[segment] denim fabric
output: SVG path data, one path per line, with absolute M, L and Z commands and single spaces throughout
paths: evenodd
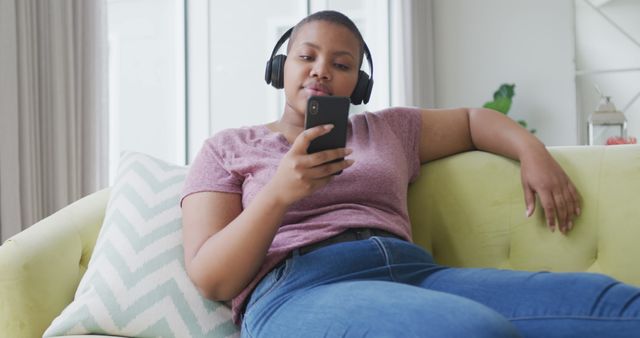
M 527 272 L 495 269 L 451 268 L 435 264 L 430 254 L 416 245 L 393 238 L 374 237 L 365 240 L 334 244 L 301 256 L 295 252 L 287 261 L 270 272 L 258 285 L 251 295 L 242 323 L 242 337 L 523 337 L 640 337 L 640 289 L 619 282 L 605 275 L 589 273 L 567 273 Z

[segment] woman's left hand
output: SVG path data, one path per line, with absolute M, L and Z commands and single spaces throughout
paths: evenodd
M 564 235 L 573 228 L 573 221 L 580 213 L 580 198 L 576 188 L 568 176 L 547 150 L 543 148 L 542 150 L 531 151 L 520 157 L 521 171 L 521 178 L 525 195 L 526 211 L 527 218 L 532 215 L 536 206 L 536 199 L 535 195 L 537 194 L 546 217 L 547 224 L 551 231 L 554 231 L 556 226 Z

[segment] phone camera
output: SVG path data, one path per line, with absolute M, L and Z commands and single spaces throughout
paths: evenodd
M 314 115 L 318 113 L 319 111 L 319 102 L 314 100 L 310 102 L 310 113 Z

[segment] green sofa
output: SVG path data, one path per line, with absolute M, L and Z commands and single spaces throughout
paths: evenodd
M 439 263 L 455 266 L 504 268 L 525 270 L 574 271 L 588 271 L 605 273 L 628 283 L 640 286 L 640 248 L 637 244 L 640 232 L 640 145 L 616 146 L 595 146 L 551 147 L 551 152 L 571 177 L 582 195 L 582 213 L 575 222 L 574 230 L 567 235 L 548 231 L 539 204 L 534 215 L 526 219 L 518 163 L 492 154 L 477 151 L 460 154 L 424 165 L 420 179 L 410 187 L 409 208 L 413 225 L 414 241 L 431 251 Z M 5 242 L 0 248 L 0 338 L 40 337 L 51 322 L 73 299 L 75 290 L 88 264 L 104 215 L 110 190 L 106 189 L 83 198 L 41 221 Z

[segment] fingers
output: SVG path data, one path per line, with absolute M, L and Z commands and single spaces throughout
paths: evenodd
M 332 149 L 310 154 L 300 160 L 299 165 L 310 168 L 329 162 L 346 157 L 352 153 L 352 149 L 341 148 L 336 149 Z M 307 129 L 295 139 L 292 149 L 297 155 L 306 155 L 310 143 L 315 139 L 331 131 L 334 126 L 329 124 Z
M 558 217 L 558 224 L 562 233 L 565 234 L 572 229 L 574 224 L 573 221 L 580 213 L 579 200 L 579 196 L 575 187 L 571 181 L 567 179 L 566 183 L 561 187 L 565 188 L 554 194 L 554 198 L 556 206 L 556 214 Z
M 568 231 L 572 230 L 573 226 L 573 221 L 579 214 L 579 199 L 575 197 L 577 197 L 577 192 L 570 181 L 567 187 L 564 191 L 564 198 L 567 204 L 567 217 L 568 217 L 566 226 Z
M 340 148 L 336 149 L 332 149 L 311 154 L 306 157 L 306 162 L 305 164 L 309 167 L 314 167 L 322 164 L 340 159 L 345 157 L 349 155 L 353 152 L 352 149 L 344 148 Z
M 527 209 L 527 215 L 533 212 L 536 203 L 535 198 L 536 194 L 540 201 L 540 206 L 543 210 L 546 222 L 551 231 L 555 231 L 556 226 L 564 235 L 573 228 L 573 219 L 580 214 L 580 201 L 578 192 L 568 175 L 564 171 L 563 169 L 548 152 L 537 153 L 533 151 L 520 159 L 521 165 L 521 175 Z
M 351 159 L 346 160 L 322 164 L 313 168 L 309 170 L 308 174 L 310 178 L 319 179 L 327 177 L 330 177 L 336 173 L 345 169 L 351 166 L 355 161 Z
M 526 217 L 530 217 L 533 213 L 535 210 L 535 204 L 536 206 L 535 199 L 535 195 L 533 191 L 529 186 L 525 186 L 524 188 L 525 198 L 526 211 L 525 213 Z
M 567 223 L 568 225 L 568 217 L 569 215 L 566 201 L 563 192 L 553 192 L 553 196 L 555 207 L 555 212 L 557 220 L 557 226 L 560 231 L 564 234 L 567 232 L 568 228 Z
M 571 182 L 568 182 L 565 189 L 553 191 L 553 192 L 539 192 L 540 202 L 544 210 L 546 222 L 549 228 L 553 232 L 557 228 L 564 234 L 573 229 L 573 221 L 575 217 L 579 215 L 580 211 L 579 200 L 577 191 Z
M 581 212 L 580 203 L 580 197 L 578 192 L 573 183 L 569 182 L 569 186 L 568 189 L 571 196 L 572 201 L 574 201 L 573 206 L 573 212 L 575 216 L 579 216 Z
M 311 141 L 318 137 L 330 132 L 333 129 L 334 125 L 330 124 L 318 126 L 311 128 L 307 129 L 298 135 L 294 141 L 292 145 L 292 150 L 299 154 L 306 154 L 308 148 Z
M 556 223 L 556 211 L 555 202 L 551 193 L 547 192 L 539 193 L 541 207 L 543 208 L 546 220 L 547 225 L 552 232 L 555 231 Z
M 344 160 L 344 158 L 352 153 L 353 149 L 343 148 L 331 149 L 310 154 L 307 154 L 308 147 L 311 141 L 329 132 L 333 129 L 333 125 L 329 124 L 311 128 L 306 130 L 299 135 L 295 140 L 290 151 L 289 156 L 291 163 L 291 168 L 297 173 L 295 176 L 302 180 L 312 180 L 315 182 L 309 182 L 314 186 L 323 184 L 322 182 L 329 180 L 334 174 L 343 170 L 351 166 L 355 162 L 352 160 Z

